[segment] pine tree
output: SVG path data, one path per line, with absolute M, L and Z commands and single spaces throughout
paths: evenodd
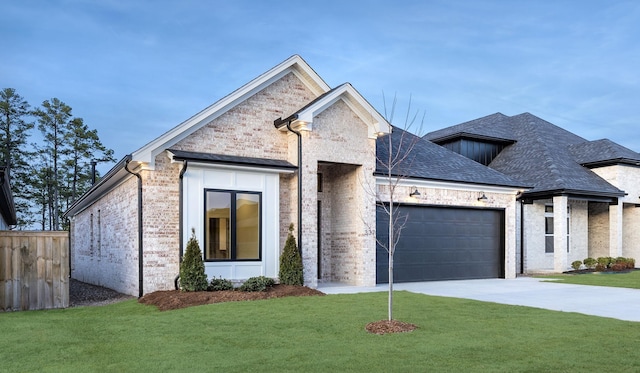
M 46 145 L 42 150 L 47 153 L 52 164 L 52 170 L 51 179 L 47 180 L 47 184 L 51 189 L 50 200 L 48 203 L 52 209 L 51 216 L 53 230 L 59 230 L 61 226 L 60 222 L 61 212 L 60 200 L 62 181 L 62 175 L 60 170 L 65 152 L 65 144 L 69 130 L 69 123 L 72 118 L 71 108 L 63 102 L 54 97 L 51 101 L 47 100 L 43 102 L 42 107 L 34 111 L 34 115 L 38 118 L 38 128 L 42 133 Z
M 180 287 L 182 291 L 206 291 L 208 284 L 201 252 L 198 241 L 195 236 L 195 230 L 192 228 L 192 237 L 188 240 L 186 251 L 180 266 Z
M 29 131 L 34 127 L 34 123 L 25 121 L 30 114 L 30 105 L 12 88 L 5 88 L 0 91 L 0 163 L 6 167 L 11 183 L 11 187 L 14 198 L 18 220 L 18 228 L 28 227 L 33 221 L 33 214 L 30 208 L 31 202 L 28 185 L 32 176 L 29 166 L 32 155 L 26 148 Z
M 289 231 L 283 252 L 280 258 L 280 268 L 279 275 L 280 283 L 290 285 L 304 285 L 302 260 L 296 244 L 296 241 L 293 235 L 294 224 L 290 224 Z

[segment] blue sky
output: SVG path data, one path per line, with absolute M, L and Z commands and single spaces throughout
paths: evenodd
M 3 1 L 0 13 L 0 88 L 13 87 L 34 106 L 55 96 L 72 107 L 74 116 L 82 117 L 91 128 L 97 128 L 103 143 L 120 159 L 292 55 L 300 54 L 331 87 L 348 81 L 384 115 L 383 91 L 389 103 L 396 93 L 398 105 L 393 123 L 401 125 L 411 95 L 413 109 L 425 114 L 424 133 L 498 112 L 513 116 L 527 111 L 590 140 L 607 138 L 640 152 L 640 1 L 572 1 L 565 0 L 423 1 L 247 1 L 29 0 Z

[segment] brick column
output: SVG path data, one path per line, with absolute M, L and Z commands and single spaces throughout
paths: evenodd
M 613 257 L 617 257 L 622 256 L 623 236 L 623 204 L 620 200 L 616 205 L 609 205 L 609 226 L 610 234 L 609 247 L 609 256 Z
M 567 270 L 568 266 L 567 252 L 568 242 L 567 232 L 568 204 L 568 197 L 564 196 L 555 196 L 553 199 L 554 237 L 554 272 L 562 272 Z

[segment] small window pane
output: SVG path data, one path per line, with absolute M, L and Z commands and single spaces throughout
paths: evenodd
M 207 237 L 205 238 L 206 244 L 205 259 L 231 259 L 231 249 L 230 245 L 231 235 L 230 227 L 231 209 L 231 197 L 230 193 L 222 192 L 207 192 L 206 205 L 206 231 Z
M 259 259 L 260 241 L 260 196 L 256 194 L 237 193 L 236 198 L 236 259 Z
M 554 251 L 554 237 L 552 236 L 546 236 L 545 239 L 545 252 L 548 253 L 553 253 Z
M 553 206 L 551 205 L 546 205 L 545 208 L 545 212 L 553 212 Z
M 554 218 L 552 217 L 545 217 L 545 234 L 551 234 L 551 236 L 554 232 Z

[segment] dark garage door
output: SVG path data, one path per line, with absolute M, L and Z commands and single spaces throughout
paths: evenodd
M 402 231 L 394 256 L 394 282 L 404 282 L 438 280 L 494 278 L 504 278 L 504 211 L 498 210 L 421 206 L 399 206 L 401 214 L 408 216 L 405 227 Z M 377 246 L 377 283 L 388 283 L 388 253 L 383 247 Z M 377 239 L 387 243 L 388 233 L 388 215 L 378 206 L 377 217 Z

